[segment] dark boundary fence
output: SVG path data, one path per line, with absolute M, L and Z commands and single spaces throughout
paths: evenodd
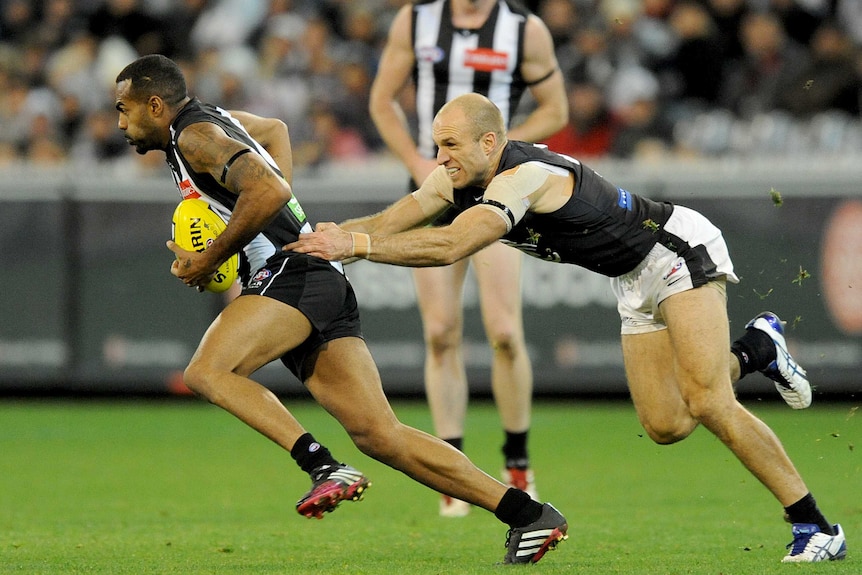
M 152 176 L 131 177 L 118 182 L 114 173 L 71 174 L 23 169 L 6 172 L 0 180 L 0 263 L 5 275 L 0 306 L 0 395 L 78 394 L 121 395 L 182 393 L 181 372 L 202 333 L 223 304 L 221 296 L 197 293 L 182 286 L 168 272 L 171 255 L 164 246 L 177 196 L 169 179 Z M 862 390 L 862 200 L 860 168 L 838 163 L 713 163 L 660 166 L 600 165 L 598 170 L 628 190 L 699 209 L 723 229 L 742 283 L 729 287 L 729 309 L 734 334 L 759 311 L 771 309 L 788 321 L 788 340 L 794 354 L 807 367 L 820 395 L 854 397 Z M 523 279 L 524 317 L 538 395 L 624 395 L 626 391 L 619 349 L 618 320 L 606 279 L 580 269 L 525 258 Z M 410 269 L 360 262 L 346 268 L 358 292 L 366 338 L 378 364 L 388 393 L 400 395 L 422 394 L 423 346 Z M 394 165 L 383 163 L 361 168 L 350 166 L 298 177 L 293 187 L 312 221 L 338 220 L 377 211 L 405 191 L 406 175 Z M 490 355 L 483 333 L 474 284 L 469 282 L 465 295 L 465 354 L 474 393 L 488 394 Z M 259 370 L 258 379 L 281 394 L 304 393 L 299 383 L 277 363 Z M 741 394 L 767 393 L 773 384 L 764 378 L 752 375 L 737 387 Z

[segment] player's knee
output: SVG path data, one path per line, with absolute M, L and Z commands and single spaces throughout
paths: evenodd
M 660 445 L 669 445 L 680 441 L 688 437 L 696 426 L 696 422 L 674 420 L 676 421 L 650 422 L 643 423 L 644 428 L 651 440 Z
M 677 430 L 646 428 L 649 437 L 656 443 L 660 445 L 670 445 L 681 441 L 687 437 L 688 433 L 681 432 Z
M 514 358 L 519 353 L 523 347 L 522 339 L 520 339 L 514 331 L 498 331 L 489 336 L 491 348 L 495 354 L 502 355 L 507 357 Z
M 437 329 L 426 330 L 425 340 L 429 353 L 434 356 L 440 356 L 457 349 L 461 346 L 462 340 L 460 332 L 454 329 L 441 327 Z
M 690 406 L 692 417 L 709 430 L 719 439 L 723 441 L 727 439 L 730 435 L 730 430 L 733 426 L 733 421 L 736 413 L 736 409 L 740 405 L 734 400 L 726 405 L 720 403 L 717 398 L 714 402 L 707 398 L 703 398 L 702 400 L 690 402 Z
M 377 460 L 387 463 L 391 461 L 398 452 L 397 441 L 397 434 L 379 425 L 371 425 L 355 427 L 348 430 L 350 436 L 356 447 L 364 454 Z
M 205 379 L 201 370 L 197 364 L 191 363 L 186 368 L 183 373 L 183 383 L 193 392 L 200 394 Z
M 214 377 L 212 370 L 202 363 L 197 361 L 193 361 L 186 368 L 183 375 L 184 384 L 193 392 L 204 397 L 210 401 L 215 403 L 214 392 L 215 386 L 212 384 Z

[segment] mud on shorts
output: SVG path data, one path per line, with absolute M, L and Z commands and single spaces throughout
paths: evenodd
M 658 305 L 669 296 L 701 286 L 713 287 L 726 295 L 726 282 L 738 283 L 726 244 L 720 230 L 701 214 L 688 208 L 674 205 L 674 210 L 661 233 L 662 237 L 640 264 L 631 272 L 611 279 L 611 288 L 617 299 L 622 324 L 621 334 L 637 334 L 661 330 L 667 327 Z
M 312 332 L 303 343 L 281 357 L 282 363 L 303 382 L 309 374 L 304 372 L 309 366 L 305 362 L 323 343 L 344 337 L 362 337 L 357 301 L 352 287 L 342 270 L 340 263 L 331 263 L 322 259 L 301 254 L 280 252 L 269 258 L 264 267 L 257 271 L 242 291 L 242 295 L 261 295 L 277 300 L 297 309 L 307 317 L 312 326 Z

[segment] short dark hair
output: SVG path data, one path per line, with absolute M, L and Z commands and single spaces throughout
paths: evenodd
M 160 54 L 142 56 L 125 67 L 117 76 L 116 83 L 130 80 L 129 96 L 137 101 L 143 101 L 154 95 L 161 97 L 169 106 L 178 105 L 187 95 L 187 88 L 185 78 L 180 68 L 174 61 Z

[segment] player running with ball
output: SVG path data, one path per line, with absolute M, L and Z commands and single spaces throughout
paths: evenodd
M 311 518 L 333 510 L 340 501 L 358 498 L 369 482 L 358 470 L 339 462 L 305 430 L 273 393 L 250 378 L 251 373 L 278 358 L 301 380 L 316 400 L 340 422 L 358 448 L 364 453 L 400 471 L 428 487 L 487 509 L 510 527 L 505 563 L 534 563 L 566 536 L 567 521 L 553 506 L 533 501 L 527 493 L 504 485 L 478 469 L 466 456 L 441 440 L 398 422 L 383 392 L 377 369 L 362 337 L 355 295 L 340 266 L 317 257 L 283 252 L 280 248 L 311 228 L 290 186 L 290 145 L 284 123 L 244 114 L 234 115 L 188 96 L 183 73 L 173 61 L 161 55 L 148 55 L 131 62 L 116 78 L 116 103 L 121 131 L 138 153 L 163 150 L 182 197 L 201 197 L 230 217 L 225 230 L 201 253 L 184 250 L 172 242 L 167 245 L 176 255 L 171 272 L 191 288 L 207 286 L 220 264 L 239 251 L 243 293 L 227 305 L 209 327 L 183 375 L 188 387 L 244 422 L 289 452 L 312 479 L 312 490 L 297 503 L 297 511 Z

